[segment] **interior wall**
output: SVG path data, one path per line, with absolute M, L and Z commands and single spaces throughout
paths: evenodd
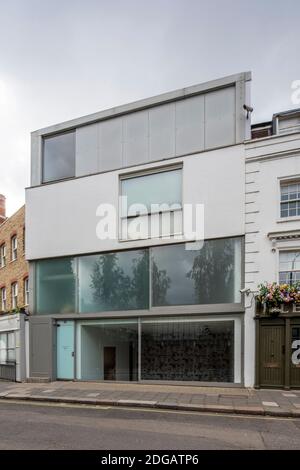
M 104 380 L 104 347 L 116 347 L 116 381 L 130 381 L 129 368 L 129 362 L 130 358 L 129 353 L 129 342 L 123 342 L 119 340 L 120 332 L 106 329 L 105 332 L 102 328 L 95 326 L 80 326 L 81 334 L 81 347 L 80 351 L 81 357 L 81 379 L 86 380 Z

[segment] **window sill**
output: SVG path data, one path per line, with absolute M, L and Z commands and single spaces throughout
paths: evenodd
M 150 237 L 152 236 L 147 236 L 139 238 L 120 238 L 117 240 L 121 243 L 126 242 L 130 242 L 142 240 L 155 240 L 162 241 L 169 240 L 171 244 L 172 243 L 177 242 L 188 242 L 188 240 L 183 239 L 184 235 L 182 232 L 175 233 L 158 236 Z M 182 239 L 174 239 L 174 237 L 182 237 Z
M 289 217 L 285 217 L 277 219 L 276 223 L 282 223 L 296 221 L 300 221 L 300 216 L 293 216 Z

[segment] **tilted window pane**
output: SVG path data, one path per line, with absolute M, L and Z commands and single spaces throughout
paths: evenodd
M 158 173 L 135 177 L 122 180 L 122 196 L 127 196 L 127 204 L 128 210 L 132 204 L 141 204 L 145 205 L 149 213 L 152 204 L 179 204 L 181 207 L 182 199 L 182 172 L 181 168 L 176 170 L 168 171 L 163 171 Z M 132 215 L 132 211 L 127 213 Z
M 195 321 L 185 322 L 173 321 L 171 322 L 142 322 L 141 355 L 141 380 L 162 380 L 228 382 L 234 382 L 234 321 L 209 322 Z
M 68 133 L 59 134 L 44 138 L 43 159 L 43 182 L 49 182 L 75 176 L 75 132 L 66 132 Z
M 241 238 L 229 238 L 228 239 L 206 240 L 201 250 L 186 250 L 184 244 L 157 247 L 152 249 L 152 300 L 153 306 L 196 304 L 227 303 L 240 302 L 241 274 Z
M 136 251 L 130 251 L 97 255 L 87 256 L 79 258 L 79 312 L 92 312 L 139 309 L 144 309 L 149 307 L 149 255 L 147 250 L 138 250 Z
M 75 271 L 75 262 L 73 258 L 62 258 L 58 259 L 37 261 L 36 277 L 37 301 L 37 313 L 41 314 L 60 313 L 71 313 L 75 312 L 75 288 L 76 284 Z

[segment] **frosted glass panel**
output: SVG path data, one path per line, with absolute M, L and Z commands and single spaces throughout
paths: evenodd
M 149 212 L 151 208 L 151 204 L 177 204 L 181 205 L 182 199 L 182 169 L 175 169 L 177 170 L 167 171 L 122 180 L 122 196 L 127 196 L 127 203 L 128 209 L 134 204 L 144 204 Z M 128 210 L 128 216 L 129 215 L 134 215 L 132 211 Z
M 147 250 L 132 251 L 79 257 L 79 312 L 93 312 L 122 310 L 141 309 L 149 308 L 149 256 Z
M 75 262 L 73 258 L 62 258 L 58 259 L 37 261 L 37 313 L 41 314 L 62 313 L 75 313 Z
M 164 246 L 153 248 L 152 253 L 152 306 L 224 303 L 240 302 L 241 274 L 241 241 L 239 237 L 230 239 L 218 239 L 205 241 L 202 249 L 193 251 L 186 250 L 184 244 L 168 246 Z

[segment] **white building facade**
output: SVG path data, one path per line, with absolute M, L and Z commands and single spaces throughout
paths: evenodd
M 251 123 L 243 104 L 249 104 L 251 74 L 247 72 L 123 106 L 37 131 L 32 134 L 31 185 L 26 191 L 26 252 L 30 267 L 30 326 L 29 377 L 42 379 L 97 380 L 206 384 L 241 386 L 254 384 L 254 326 L 253 314 L 249 312 L 245 317 L 244 295 L 240 292 L 244 286 L 245 236 L 247 224 L 245 212 L 245 140 L 250 139 Z M 188 209 L 198 204 L 204 209 L 203 245 L 186 243 L 184 222 Z M 99 237 L 103 204 L 115 208 L 116 223 L 108 238 Z M 143 204 L 143 210 L 123 209 L 119 197 L 126 196 L 130 204 Z M 140 236 L 134 235 L 127 228 L 141 214 Z M 168 203 L 169 207 L 161 208 L 150 218 L 149 206 Z M 153 231 L 145 231 L 149 221 Z M 164 220 L 171 220 L 171 225 L 164 225 Z
M 298 306 L 285 305 L 278 317 L 272 318 L 268 315 L 257 315 L 257 306 L 254 298 L 259 284 L 263 282 L 292 285 L 300 280 L 300 110 L 274 114 L 272 122 L 257 127 L 253 134 L 253 139 L 245 143 L 245 160 L 246 164 L 245 195 L 245 286 L 249 291 L 245 298 L 245 329 L 248 333 L 245 337 L 245 384 L 264 387 L 300 387 L 300 319 Z M 259 132 L 263 132 L 264 137 L 259 137 Z

